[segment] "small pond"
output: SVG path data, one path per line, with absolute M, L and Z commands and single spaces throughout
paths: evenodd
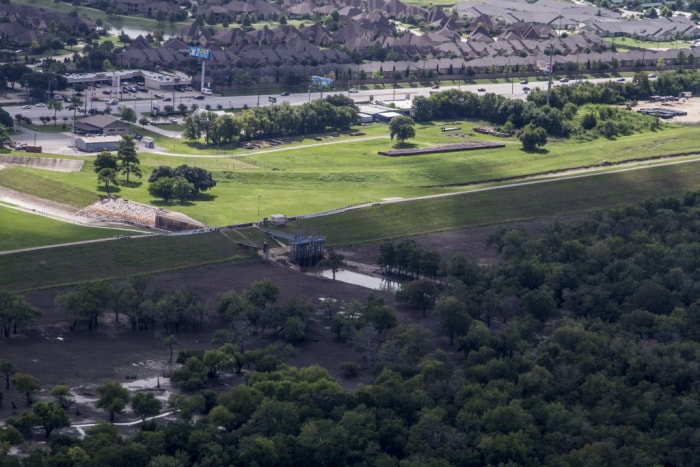
M 336 271 L 336 280 L 342 282 L 360 286 L 375 290 L 381 290 L 394 292 L 400 288 L 401 283 L 397 281 L 392 280 L 377 276 L 370 275 L 348 270 L 341 269 Z M 316 273 L 316 275 L 332 279 L 334 274 L 330 268 Z

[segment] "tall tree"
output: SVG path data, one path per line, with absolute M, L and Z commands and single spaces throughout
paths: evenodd
M 111 196 L 110 191 L 110 186 L 118 186 L 117 175 L 117 170 L 110 168 L 105 168 L 100 170 L 98 174 L 98 183 L 104 183 L 106 193 L 108 197 Z
M 128 390 L 122 386 L 117 381 L 111 380 L 105 380 L 101 385 L 97 386 L 96 390 L 99 395 L 99 399 L 96 403 L 96 407 L 103 409 L 109 413 L 110 421 L 114 423 L 115 414 L 123 411 L 130 399 Z
M 5 379 L 6 385 L 6 389 L 10 390 L 11 377 L 16 373 L 16 369 L 12 363 L 7 360 L 0 359 L 0 375 Z
M 22 393 L 26 396 L 27 405 L 31 405 L 32 401 L 32 395 L 36 392 L 41 389 L 41 387 L 37 379 L 33 376 L 29 374 L 18 373 L 11 377 L 12 384 L 18 392 Z
M 415 122 L 411 117 L 405 116 L 398 116 L 391 119 L 389 126 L 390 132 L 390 138 L 393 139 L 395 135 L 397 139 L 402 144 L 406 139 L 415 137 L 415 127 L 414 129 Z
M 41 311 L 27 303 L 24 297 L 14 294 L 6 292 L 0 292 L 0 328 L 4 337 L 9 338 L 11 332 L 16 334 L 18 326 L 32 321 L 41 315 Z
M 137 154 L 134 140 L 132 135 L 123 135 L 121 140 L 118 145 L 117 150 L 117 157 L 119 164 L 118 168 L 121 173 L 126 175 L 127 182 L 129 182 L 129 178 L 131 174 L 135 175 L 136 177 L 141 178 L 140 161 Z
M 426 317 L 427 310 L 432 308 L 435 304 L 437 297 L 437 288 L 434 282 L 426 279 L 419 279 L 411 282 L 400 290 L 396 294 L 398 300 L 403 302 L 414 308 L 419 308 L 422 312 L 422 317 Z
M 132 408 L 135 414 L 141 418 L 144 423 L 146 418 L 158 415 L 161 409 L 161 401 L 155 398 L 154 394 L 151 392 L 139 392 L 134 397 L 131 403 Z
M 45 431 L 46 438 L 49 438 L 53 430 L 60 428 L 67 427 L 71 425 L 70 421 L 64 409 L 58 404 L 54 402 L 39 402 L 33 406 L 31 410 L 25 414 L 33 423 L 42 427 Z
M 172 364 L 174 348 L 174 346 L 178 344 L 179 342 L 176 336 L 172 334 L 168 336 L 163 340 L 163 344 L 167 346 L 169 349 L 169 364 Z
M 118 168 L 118 161 L 116 156 L 107 151 L 102 151 L 97 155 L 95 160 L 93 164 L 95 173 L 99 174 L 101 170 L 107 168 L 117 170 Z
M 454 297 L 444 297 L 439 300 L 435 307 L 435 311 L 444 330 L 449 334 L 450 340 L 450 344 L 454 345 L 454 336 L 457 335 L 461 336 L 467 334 L 471 319 L 463 302 Z

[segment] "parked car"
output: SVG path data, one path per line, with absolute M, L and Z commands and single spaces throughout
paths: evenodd
M 30 109 L 33 108 L 29 105 L 24 105 L 20 108 L 23 109 Z
M 569 82 L 569 79 L 567 78 L 563 78 L 559 80 L 561 83 L 565 83 Z
M 194 96 L 193 99 L 197 100 L 201 100 L 205 99 L 205 96 L 203 95 L 196 95 L 198 96 Z
M 46 107 L 46 104 L 44 103 L 40 103 L 36 104 L 36 107 L 42 107 L 40 108 Z
M 351 93 L 358 93 L 358 89 L 354 88 L 350 88 L 348 92 Z
M 102 94 L 106 95 L 110 95 L 111 93 L 112 92 L 108 90 L 104 90 L 103 92 L 102 90 Z
M 209 88 L 202 88 L 201 91 L 202 94 L 207 95 L 212 95 L 213 93 L 213 91 Z
M 657 75 L 653 73 L 651 74 L 650 75 L 649 73 L 648 78 L 652 79 L 657 78 Z
M 120 102 L 116 99 L 110 99 L 108 102 L 109 105 L 116 105 Z
M 521 85 L 526 85 L 528 84 L 528 80 L 523 80 L 521 81 L 520 82 Z
M 532 89 L 529 87 L 525 86 L 521 89 L 524 90 L 522 91 L 526 93 L 530 91 Z
M 164 97 L 162 100 L 166 102 L 173 100 L 170 98 L 172 97 Z

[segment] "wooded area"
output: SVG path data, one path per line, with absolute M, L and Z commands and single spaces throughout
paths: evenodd
M 293 342 L 301 337 L 311 309 L 303 298 L 277 306 L 277 287 L 268 281 L 258 282 L 242 293 L 231 292 L 218 297 L 217 311 L 228 325 L 217 337 L 218 350 L 180 353 L 181 367 L 172 378 L 185 392 L 170 399 L 171 408 L 178 410 L 183 421 L 164 424 L 148 421 L 137 434 L 122 439 L 108 423 L 89 429 L 84 439 L 53 434 L 47 446 L 36 446 L 24 461 L 0 456 L 0 465 L 143 465 L 154 466 L 203 465 L 471 465 L 693 465 L 699 457 L 700 400 L 698 396 L 700 317 L 699 267 L 700 191 L 678 199 L 662 199 L 600 213 L 580 221 L 554 224 L 541 236 L 531 239 L 521 230 L 502 230 L 488 240 L 502 255 L 498 266 L 484 267 L 459 253 L 443 262 L 411 241 L 384 244 L 378 262 L 386 270 L 415 277 L 400 293 L 416 313 L 433 312 L 454 344 L 452 349 L 438 350 L 431 332 L 421 325 L 397 323 L 394 310 L 372 295 L 341 312 L 328 308 L 336 338 L 345 340 L 362 358 L 361 362 L 339 362 L 350 379 L 361 366 L 372 370 L 373 381 L 349 393 L 321 367 L 293 368 L 283 362 L 294 350 L 289 344 L 275 344 L 265 349 L 248 349 L 243 331 Z M 55 427 L 66 426 L 56 403 L 43 404 L 29 417 L 8 420 L 9 427 L 0 430 L 0 440 L 7 446 L 19 442 L 39 423 L 48 436 Z M 203 316 L 196 299 L 169 293 L 153 303 L 165 309 L 187 309 L 193 325 Z M 246 371 L 245 384 L 222 391 L 213 385 L 223 373 Z M 174 334 L 183 331 L 177 319 L 145 322 L 129 314 L 133 327 L 161 325 Z M 30 375 L 13 375 L 10 382 L 26 388 L 28 400 L 36 389 Z M 142 284 L 133 282 L 119 292 L 125 304 L 139 290 Z M 136 405 L 145 411 L 150 405 L 142 396 Z M 93 323 L 89 311 L 77 317 Z M 68 307 L 70 294 L 59 300 Z M 111 399 L 103 407 L 112 414 Z M 129 401 L 117 399 L 117 409 Z M 89 293 L 84 287 L 72 294 Z

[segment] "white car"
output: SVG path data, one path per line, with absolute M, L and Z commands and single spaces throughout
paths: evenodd
M 24 105 L 20 108 L 23 109 L 30 109 L 33 108 L 29 105 Z
M 40 103 L 36 104 L 36 107 L 42 107 L 40 108 L 46 107 L 46 104 L 44 103 Z
M 201 91 L 202 94 L 207 95 L 212 95 L 213 93 L 211 89 L 207 88 L 202 88 Z
M 120 102 L 116 99 L 110 99 L 108 102 L 109 105 L 116 105 Z
M 351 93 L 358 93 L 358 89 L 354 88 L 350 88 L 348 92 Z

